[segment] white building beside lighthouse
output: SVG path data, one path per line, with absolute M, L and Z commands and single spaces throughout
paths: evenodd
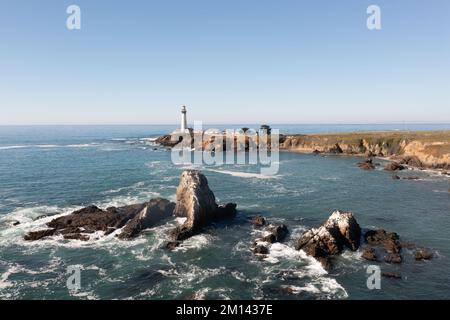
M 180 130 L 182 132 L 186 132 L 188 130 L 187 123 L 187 115 L 186 117 L 187 111 L 185 106 L 183 106 L 181 110 L 182 115 L 181 119 L 181 123 Z

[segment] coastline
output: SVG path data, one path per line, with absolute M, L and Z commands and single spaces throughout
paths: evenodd
M 450 170 L 450 129 L 440 131 L 413 131 L 355 132 L 324 134 L 298 134 L 280 135 L 279 140 L 280 151 L 308 154 L 326 154 L 354 156 L 380 159 L 386 161 L 396 162 L 406 167 L 431 170 L 441 172 L 445 174 Z M 156 138 L 155 143 L 171 148 L 180 142 L 171 141 L 169 134 Z M 203 142 L 203 150 L 212 150 L 215 136 L 210 135 Z M 227 148 L 224 142 L 224 150 Z
M 33 156 L 39 166 L 29 167 L 29 175 L 51 165 L 57 169 L 34 183 L 44 181 L 49 185 L 37 195 L 33 188 L 19 190 L 29 198 L 23 198 L 24 209 L 13 203 L 2 211 L 8 214 L 1 221 L 4 253 L 10 264 L 3 266 L 10 274 L 0 295 L 27 298 L 37 297 L 40 292 L 17 279 L 20 270 L 30 270 L 22 277 L 30 282 L 41 269 L 23 262 L 22 255 L 16 258 L 17 245 L 34 259 L 41 259 L 50 250 L 57 252 L 48 270 L 64 269 L 67 255 L 75 251 L 87 259 L 76 259 L 76 263 L 86 264 L 85 283 L 94 283 L 83 291 L 93 299 L 150 297 L 167 299 L 200 296 L 211 299 L 223 293 L 223 283 L 227 280 L 227 298 L 304 298 L 320 299 L 325 298 L 347 299 L 370 298 L 370 293 L 361 293 L 358 288 L 363 284 L 357 277 L 367 263 L 380 265 L 385 291 L 400 298 L 414 298 L 421 294 L 415 288 L 427 288 L 433 296 L 445 296 L 446 292 L 434 291 L 435 284 L 447 281 L 440 271 L 449 265 L 441 256 L 449 256 L 448 247 L 444 241 L 447 228 L 448 176 L 436 177 L 430 171 L 397 173 L 382 171 L 388 157 L 373 156 L 373 165 L 381 164 L 372 172 L 366 173 L 357 167 L 357 163 L 366 159 L 366 154 L 332 153 L 297 155 L 295 148 L 279 150 L 283 171 L 272 181 L 251 173 L 239 174 L 248 170 L 239 166 L 204 171 L 219 206 L 232 202 L 238 204 L 236 217 L 205 224 L 203 231 L 183 240 L 192 230 L 185 217 L 172 217 L 164 208 L 170 211 L 177 198 L 177 185 L 187 185 L 178 180 L 181 173 L 191 167 L 170 164 L 170 149 L 154 145 L 153 139 L 127 138 L 111 141 L 110 134 L 106 133 L 105 143 L 84 148 L 34 148 L 4 152 L 3 157 L 12 161 L 15 155 Z M 303 233 L 334 226 L 333 219 L 329 219 L 338 209 L 346 220 L 351 212 L 361 227 L 360 248 L 353 252 L 340 237 L 311 243 Z M 426 265 L 426 273 L 437 280 L 424 284 L 425 278 L 413 278 L 412 268 L 421 268 Z M 57 171 L 61 159 L 81 159 L 88 156 L 90 160 L 85 165 L 82 161 L 73 169 L 64 165 Z M 127 288 L 142 283 L 142 276 L 148 272 L 153 282 L 147 282 L 137 294 Z M 336 248 L 326 247 L 325 256 L 315 257 L 316 247 L 333 242 L 338 243 Z M 54 289 L 54 284 L 44 285 L 51 275 L 41 275 L 43 280 L 32 284 Z M 22 187 L 11 173 L 11 179 L 5 181 L 15 188 Z M 402 252 L 386 252 L 400 250 L 395 241 L 386 241 L 399 235 Z M 103 257 L 94 265 L 88 264 L 93 256 Z M 120 261 L 120 270 L 109 265 L 110 261 Z M 71 145 L 90 141 L 64 141 L 64 145 Z M 226 271 L 230 264 L 241 266 L 238 270 Z M 109 294 L 102 291 L 103 286 L 114 286 Z M 289 278 L 281 279 L 277 276 L 287 270 Z M 356 274 L 350 277 L 340 277 L 341 272 Z M 28 199 L 40 205 L 25 205 Z M 74 181 L 63 187 L 58 182 Z M 397 174 L 403 182 L 391 180 Z M 45 141 L 49 145 L 57 145 L 57 141 Z M 409 181 L 416 175 L 421 182 Z M 317 144 L 325 148 L 325 143 L 321 140 Z M 190 192 L 182 192 L 183 200 Z M 57 292 L 47 297 L 59 297 Z M 115 179 L 122 172 L 123 178 Z

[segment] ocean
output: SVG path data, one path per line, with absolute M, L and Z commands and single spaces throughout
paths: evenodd
M 420 180 L 392 180 L 391 174 L 379 168 L 370 172 L 359 169 L 355 164 L 362 158 L 346 156 L 318 156 L 280 152 L 279 173 L 271 178 L 261 177 L 255 165 L 230 165 L 197 167 L 206 175 L 219 203 L 234 202 L 238 204 L 238 216 L 232 221 L 219 223 L 187 241 L 174 251 L 166 251 L 167 232 L 178 222 L 174 220 L 148 230 L 134 240 L 122 241 L 112 235 L 87 241 L 54 239 L 31 242 L 22 240 L 27 231 L 40 229 L 56 215 L 66 214 L 91 204 L 104 208 L 143 202 L 158 196 L 174 201 L 180 174 L 186 167 L 172 164 L 169 151 L 152 145 L 152 138 L 172 131 L 177 126 L 149 125 L 130 126 L 0 126 L 0 299 L 433 299 L 450 299 L 450 207 L 449 178 L 433 171 L 408 171 L 399 174 L 419 176 Z M 433 250 L 435 257 L 428 261 L 415 261 L 408 249 L 403 249 L 404 262 L 400 265 L 378 264 L 383 271 L 401 272 L 402 280 L 382 278 L 380 290 L 368 290 L 366 269 L 372 263 L 361 258 L 361 251 L 345 253 L 336 260 L 334 270 L 326 272 L 317 261 L 294 249 L 295 239 L 308 228 L 322 224 L 335 209 L 353 212 L 362 228 L 381 228 L 399 233 L 401 239 Z M 283 133 L 313 133 L 386 130 L 427 130 L 450 129 L 450 124 L 388 124 L 384 125 L 272 125 Z M 273 244 L 268 255 L 262 258 L 253 254 L 249 248 L 262 231 L 253 228 L 247 219 L 259 213 L 273 223 L 285 223 L 291 232 L 286 242 Z M 67 289 L 68 266 L 80 266 L 81 288 L 76 290 Z M 220 129 L 244 127 L 242 125 L 216 126 Z

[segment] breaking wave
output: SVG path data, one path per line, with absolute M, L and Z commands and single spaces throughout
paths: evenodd
M 225 170 L 207 169 L 209 171 L 224 174 L 230 175 L 235 177 L 246 178 L 266 179 L 277 179 L 281 177 L 278 175 L 267 175 L 256 173 L 242 172 Z

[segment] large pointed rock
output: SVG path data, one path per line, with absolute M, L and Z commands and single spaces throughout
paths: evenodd
M 218 206 L 214 194 L 210 189 L 206 177 L 200 172 L 196 170 L 188 170 L 181 173 L 180 182 L 176 194 L 177 201 L 174 213 L 179 217 L 186 217 L 187 219 L 184 224 L 178 227 L 171 232 L 173 240 L 183 240 L 200 232 L 206 226 L 215 221 L 236 215 L 236 204 L 229 203 L 224 206 Z

